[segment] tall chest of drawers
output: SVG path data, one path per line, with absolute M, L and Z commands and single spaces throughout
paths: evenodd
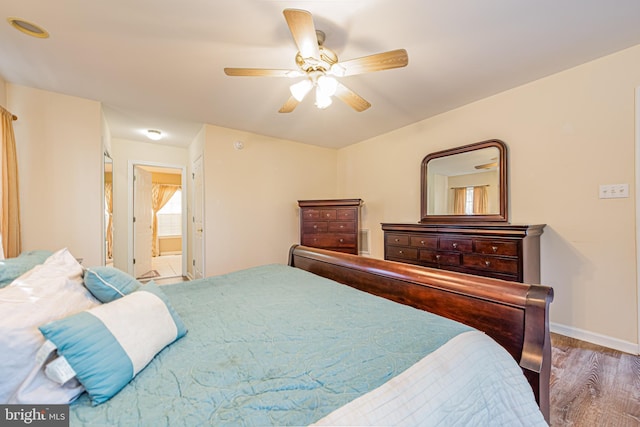
M 359 250 L 358 243 L 358 234 L 360 226 L 360 209 L 362 205 L 362 199 L 334 199 L 332 200 L 299 200 L 298 204 L 300 208 L 300 240 L 302 245 L 349 253 L 357 255 Z
M 545 225 L 477 224 L 462 225 L 456 224 L 391 224 L 383 223 L 385 259 L 484 276 L 527 283 L 540 283 L 540 236 Z

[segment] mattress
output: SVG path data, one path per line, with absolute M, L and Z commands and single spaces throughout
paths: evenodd
M 189 330 L 186 336 L 165 349 L 121 391 L 109 401 L 94 407 L 85 394 L 70 405 L 70 425 L 114 426 L 279 425 L 339 424 L 450 425 L 546 425 L 533 399 L 533 394 L 519 367 L 503 349 L 483 334 L 459 323 L 429 313 L 373 296 L 301 270 L 281 265 L 267 265 L 220 276 L 161 287 Z

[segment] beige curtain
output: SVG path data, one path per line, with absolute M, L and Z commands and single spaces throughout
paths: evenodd
M 106 231 L 106 245 L 107 259 L 113 259 L 113 184 L 109 182 L 110 183 L 105 183 L 105 203 L 107 211 L 108 219 Z
M 453 213 L 457 215 L 465 215 L 466 193 L 466 188 L 462 187 L 460 188 L 454 188 L 454 198 Z
M 475 186 L 473 192 L 473 214 L 486 214 L 488 211 L 488 192 L 486 186 Z
M 157 212 L 168 202 L 176 191 L 180 189 L 180 186 L 163 184 L 153 184 L 152 189 L 152 206 L 153 212 L 152 235 L 152 256 L 159 256 L 158 225 Z
M 0 114 L 2 122 L 1 131 L 1 149 L 2 167 L 1 184 L 2 200 L 0 234 L 2 237 L 4 252 L 4 256 L 8 258 L 18 256 L 21 251 L 20 216 L 18 174 L 18 170 L 15 138 L 13 128 L 13 124 L 14 116 L 5 109 L 0 106 Z

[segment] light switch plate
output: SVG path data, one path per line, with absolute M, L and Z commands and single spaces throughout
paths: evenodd
M 609 184 L 607 185 L 599 185 L 599 198 L 603 199 L 618 198 L 629 198 L 629 184 Z

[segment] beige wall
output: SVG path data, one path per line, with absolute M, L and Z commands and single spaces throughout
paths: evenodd
M 7 86 L 6 82 L 0 75 L 0 106 L 7 107 L 7 96 L 6 98 Z
M 297 199 L 335 198 L 336 186 L 336 150 L 311 146 L 208 125 L 205 127 L 204 156 L 205 206 L 205 273 L 209 276 L 267 263 L 287 263 L 288 248 L 295 243 L 299 243 L 299 225 Z M 244 149 L 238 151 L 232 146 L 235 140 L 244 141 Z
M 22 236 L 23 250 L 42 249 L 56 250 L 67 246 L 75 257 L 84 258 L 84 265 L 94 265 L 102 263 L 102 180 L 101 107 L 98 102 L 16 85 L 7 84 L 7 104 L 11 112 L 20 118 L 14 124 L 19 168 Z
M 509 147 L 511 214 L 511 223 L 547 223 L 542 239 L 542 283 L 555 287 L 555 299 L 551 309 L 551 319 L 556 329 L 630 351 L 638 350 L 638 290 L 636 277 L 634 158 L 634 97 L 636 87 L 640 85 L 640 45 L 534 82 L 341 150 L 338 155 L 338 180 L 341 194 L 361 197 L 365 200 L 364 227 L 371 229 L 371 256 L 383 257 L 383 237 L 380 226 L 381 222 L 418 222 L 420 213 L 419 194 L 420 162 L 430 152 L 493 138 L 503 139 Z M 623 199 L 598 199 L 598 185 L 630 183 L 631 197 Z
M 111 144 L 113 163 L 113 190 L 114 194 L 113 207 L 114 212 L 113 216 L 114 236 L 113 248 L 114 256 L 114 266 L 128 272 L 130 261 L 133 257 L 132 248 L 130 241 L 130 225 L 129 220 L 132 216 L 130 199 L 132 198 L 132 181 L 130 181 L 130 174 L 131 164 L 139 163 L 146 164 L 153 164 L 170 167 L 186 168 L 188 163 L 188 148 L 178 147 L 113 138 Z

